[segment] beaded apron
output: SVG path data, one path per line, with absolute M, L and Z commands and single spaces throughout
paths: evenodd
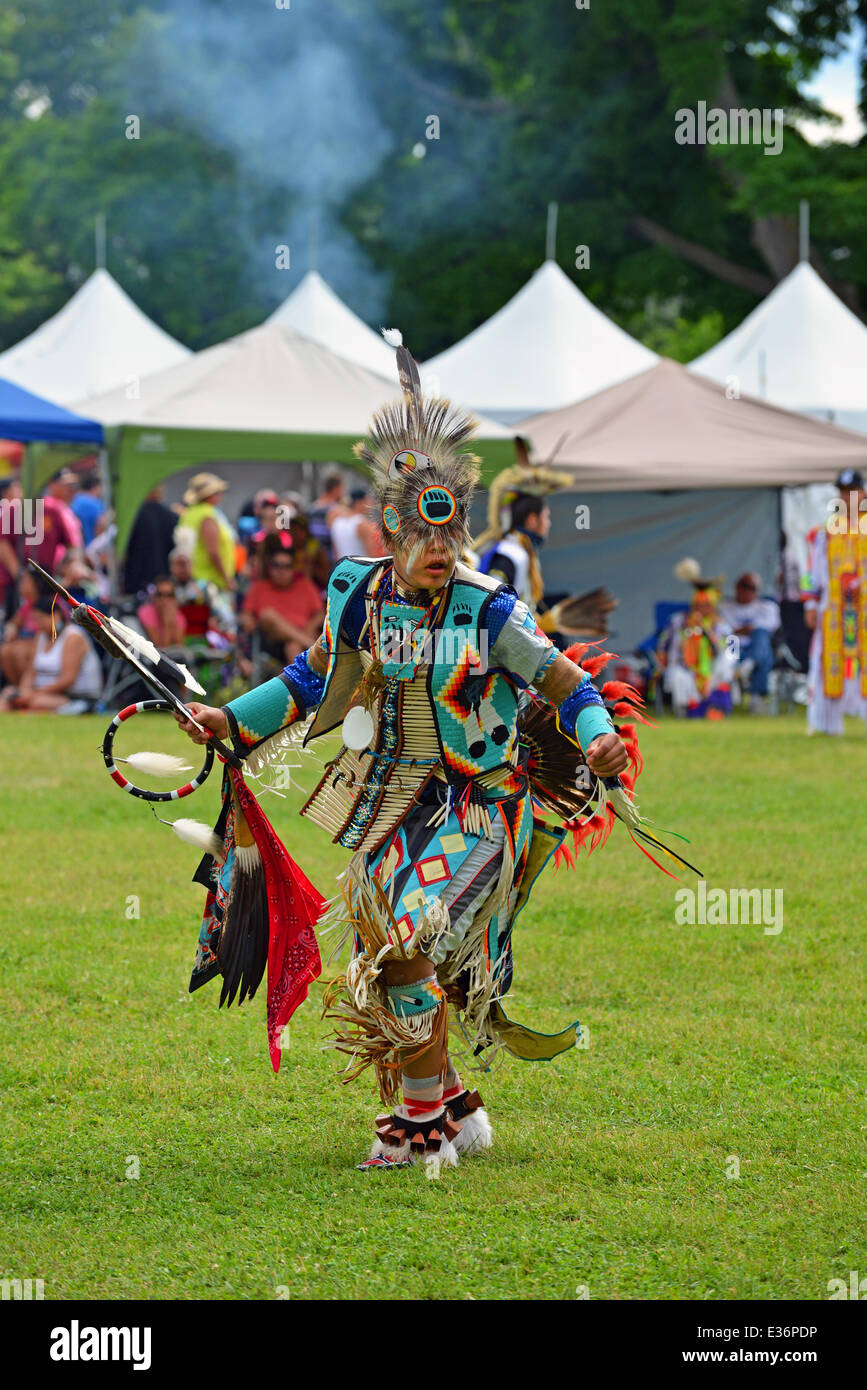
M 358 752 L 342 746 L 336 757 L 327 764 L 323 777 L 300 812 L 329 833 L 336 843 L 353 850 L 376 850 L 404 818 L 442 762 L 427 686 L 428 665 L 420 665 L 412 680 L 391 680 L 377 696 L 371 713 L 377 733 L 374 747 Z M 374 660 L 369 652 L 359 652 L 365 674 Z
M 328 763 L 322 778 L 300 812 L 330 834 L 333 841 L 348 849 L 376 852 L 405 818 L 432 778 L 446 782 L 428 686 L 428 664 L 420 664 L 411 680 L 391 680 L 376 698 L 372 714 L 377 733 L 374 747 L 358 752 L 342 746 L 336 757 Z M 505 784 L 515 773 L 515 755 L 506 763 L 473 779 L 488 793 Z M 364 674 L 374 660 L 369 652 L 359 652 Z

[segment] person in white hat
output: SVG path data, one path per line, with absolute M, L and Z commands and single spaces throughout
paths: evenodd
M 222 591 L 235 590 L 235 537 L 232 527 L 218 505 L 229 484 L 213 474 L 204 472 L 194 476 L 183 496 L 186 510 L 181 515 L 179 526 L 192 534 L 190 551 L 193 577 L 197 580 L 215 584 Z

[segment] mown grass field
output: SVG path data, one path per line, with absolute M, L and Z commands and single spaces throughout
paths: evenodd
M 196 853 L 154 822 L 146 806 L 112 787 L 96 750 L 108 719 L 0 718 L 4 825 L 0 1003 L 3 1023 L 0 1211 L 0 1275 L 45 1279 L 45 1298 L 571 1299 L 585 1287 L 592 1299 L 828 1298 L 828 1280 L 867 1272 L 865 1113 L 864 864 L 867 737 L 853 722 L 843 740 L 806 739 L 801 715 L 714 725 L 668 722 L 643 736 L 642 810 L 686 834 L 710 887 L 783 888 L 784 930 L 768 936 L 760 925 L 676 926 L 673 884 L 618 833 L 575 872 L 546 872 L 516 931 L 516 981 L 508 1011 L 531 1026 L 550 1031 L 578 1017 L 589 1027 L 590 1047 L 536 1067 L 513 1060 L 479 1081 L 496 1129 L 496 1148 L 431 1182 L 418 1170 L 362 1175 L 352 1166 L 365 1153 L 378 1103 L 369 1080 L 342 1087 L 319 1020 L 318 987 L 292 1022 L 290 1051 L 275 1078 L 265 1048 L 263 996 L 241 1010 L 217 1011 L 216 985 L 187 994 L 203 893 L 190 880 Z M 294 856 L 326 894 L 345 855 L 292 813 L 298 797 L 265 803 Z M 182 809 L 205 820 L 217 809 L 217 776 Z M 137 746 L 170 746 L 140 732 Z

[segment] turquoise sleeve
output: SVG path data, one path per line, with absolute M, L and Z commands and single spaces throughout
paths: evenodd
M 303 716 L 301 707 L 295 698 L 295 694 L 285 677 L 281 675 L 269 680 L 227 703 L 223 708 L 227 718 L 235 752 L 244 757 L 267 738 L 287 727 Z
M 613 732 L 613 725 L 607 710 L 603 704 L 588 704 L 578 712 L 575 722 L 577 741 L 585 751 L 591 742 L 600 735 Z

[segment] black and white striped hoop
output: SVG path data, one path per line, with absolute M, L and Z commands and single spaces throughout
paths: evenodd
M 208 744 L 205 748 L 205 761 L 201 770 L 194 780 L 175 790 L 168 792 L 157 792 L 139 788 L 127 779 L 118 769 L 114 761 L 113 750 L 114 738 L 120 726 L 134 715 L 143 711 L 158 712 L 172 711 L 173 707 L 167 701 L 152 699 L 131 704 L 117 714 L 107 729 L 102 746 L 102 751 L 105 764 L 116 784 L 132 795 L 153 802 L 167 802 L 183 798 L 201 786 L 211 772 L 214 760 L 214 749 Z

